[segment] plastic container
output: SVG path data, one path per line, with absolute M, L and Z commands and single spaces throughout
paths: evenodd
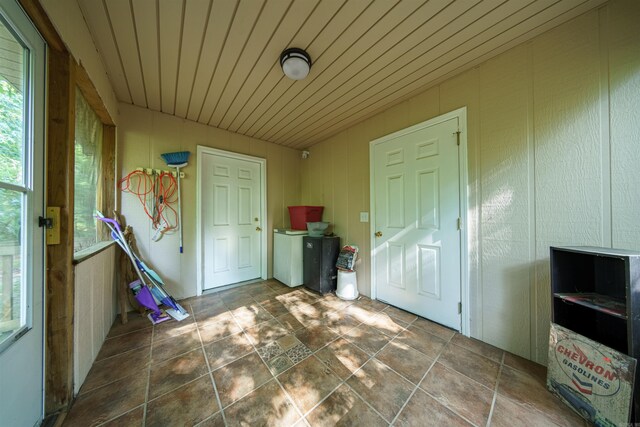
M 358 298 L 359 294 L 357 286 L 357 277 L 355 271 L 338 270 L 337 285 L 336 295 L 340 298 L 344 300 L 354 300 Z
M 307 229 L 309 233 L 309 236 L 314 237 L 320 237 L 324 236 L 324 231 L 328 228 L 329 224 L 328 222 L 307 222 Z
M 291 228 L 295 230 L 307 230 L 307 222 L 319 222 L 322 220 L 323 206 L 288 206 L 290 216 Z

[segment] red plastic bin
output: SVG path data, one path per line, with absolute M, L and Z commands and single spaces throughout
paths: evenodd
M 306 222 L 319 222 L 322 220 L 323 206 L 288 206 L 292 230 L 307 230 Z

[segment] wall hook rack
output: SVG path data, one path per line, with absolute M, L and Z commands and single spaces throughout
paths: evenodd
M 173 177 L 177 177 L 177 174 L 175 170 L 160 169 L 154 168 L 140 167 L 136 167 L 134 171 L 138 171 L 143 172 L 148 175 L 159 175 L 163 173 L 167 174 L 171 174 Z M 185 178 L 185 174 L 184 172 L 180 172 L 180 178 Z

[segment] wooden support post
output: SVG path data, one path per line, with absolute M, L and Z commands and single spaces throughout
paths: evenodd
M 101 190 L 99 197 L 98 205 L 102 213 L 106 216 L 113 217 L 113 210 L 115 207 L 115 178 L 116 170 L 115 147 L 115 127 L 110 125 L 103 125 L 102 156 L 101 154 L 102 170 L 102 175 Z M 101 235 L 101 240 L 111 240 L 110 230 L 107 226 L 100 222 L 98 225 Z
M 47 142 L 46 190 L 47 206 L 60 206 L 60 244 L 46 247 L 47 270 L 45 280 L 46 311 L 45 316 L 45 416 L 67 409 L 73 397 L 73 356 L 74 274 L 73 265 L 74 233 L 73 221 L 74 203 L 75 92 L 77 85 L 104 125 L 105 144 L 115 150 L 115 130 L 114 123 L 85 69 L 76 63 L 68 52 L 64 43 L 38 0 L 18 0 L 47 43 L 48 68 L 47 105 Z M 112 171 L 105 176 L 103 206 L 104 214 L 111 214 L 116 198 L 115 192 L 116 161 L 114 152 L 105 156 L 106 168 Z M 113 180 L 108 184 L 107 179 Z
M 49 80 L 47 101 L 48 126 L 47 133 L 47 161 L 46 170 L 48 186 L 46 190 L 47 206 L 60 206 L 60 244 L 46 246 L 46 321 L 47 329 L 45 345 L 45 413 L 50 414 L 67 408 L 73 398 L 73 345 L 74 281 L 73 261 L 74 235 L 73 213 L 74 205 L 74 174 L 75 88 L 73 72 L 72 59 L 68 53 L 50 49 L 48 53 L 48 70 Z
M 137 278 L 130 260 L 128 256 L 122 248 L 118 247 L 118 267 L 117 271 L 118 277 L 118 285 L 120 309 L 121 323 L 125 325 L 128 321 L 128 298 L 130 294 L 129 283 L 130 283 Z M 126 226 L 124 221 L 117 211 L 114 211 L 113 218 L 121 225 L 126 243 L 133 249 L 136 250 L 134 237 L 131 231 L 131 227 Z

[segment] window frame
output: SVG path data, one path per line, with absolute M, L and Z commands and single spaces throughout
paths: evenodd
M 94 235 L 95 241 L 91 242 L 84 242 L 89 245 L 78 248 L 78 238 L 77 231 L 79 207 L 77 205 L 77 198 L 80 194 L 78 190 L 78 151 L 79 137 L 78 133 L 79 129 L 79 109 L 92 112 L 95 116 L 88 118 L 86 114 L 81 114 L 90 121 L 89 126 L 93 127 L 97 121 L 99 129 L 99 141 L 90 141 L 89 145 L 94 143 L 95 152 L 94 159 L 98 158 L 96 167 L 87 168 L 96 173 L 95 189 L 97 192 L 95 195 L 95 204 L 91 210 L 93 215 L 96 209 L 103 210 L 101 204 L 103 197 L 104 190 L 103 176 L 105 172 L 103 168 L 102 159 L 103 152 L 102 147 L 104 136 L 104 125 L 89 102 L 82 92 L 79 86 L 76 85 L 75 97 L 74 144 L 74 250 L 74 260 L 77 259 L 76 254 L 80 252 L 93 252 L 93 248 L 104 241 L 104 237 L 100 231 L 100 223 L 94 219 L 92 231 Z M 84 152 L 84 147 L 80 150 Z M 82 218 L 86 218 L 83 214 Z
M 107 216 L 112 214 L 112 210 L 117 209 L 116 192 L 116 131 L 116 127 L 83 66 L 74 62 L 73 68 L 74 82 L 76 87 L 82 94 L 88 104 L 102 123 L 102 145 L 100 174 L 99 178 L 101 191 L 97 198 L 97 209 Z M 77 264 L 105 249 L 105 242 L 111 238 L 108 228 L 101 222 L 97 222 L 96 226 L 99 240 L 93 245 L 78 251 L 73 250 L 73 264 Z M 76 101 L 74 91 L 74 106 Z M 76 124 L 74 115 L 74 130 Z M 75 138 L 72 142 L 75 148 Z M 75 173 L 74 175 L 74 188 L 75 186 Z

